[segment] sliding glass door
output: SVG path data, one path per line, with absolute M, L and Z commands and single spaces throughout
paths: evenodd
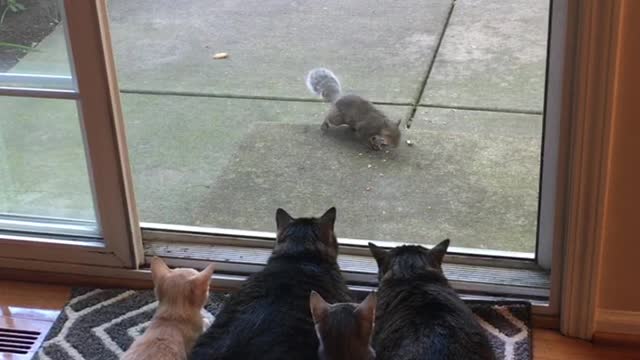
M 33 2 L 14 11 L 10 8 L 2 19 L 3 40 L 0 44 L 0 172 L 0 255 L 8 261 L 19 262 L 24 259 L 124 267 L 135 267 L 139 262 L 139 230 L 129 180 L 124 134 L 120 125 L 118 97 L 113 76 L 109 76 L 110 59 L 104 55 L 104 46 L 110 46 L 102 1 L 79 2 L 50 0 Z
M 566 24 L 572 15 L 567 1 L 540 1 L 529 7 L 524 0 L 450 1 L 446 0 L 367 6 L 360 0 L 352 0 L 325 7 L 308 0 L 297 3 L 188 1 L 177 9 L 170 1 L 40 0 L 37 8 L 8 12 L 0 26 L 0 260 L 8 267 L 50 266 L 53 262 L 79 273 L 97 267 L 135 269 L 152 255 L 165 256 L 172 265 L 197 266 L 210 261 L 217 262 L 217 276 L 244 276 L 261 268 L 273 247 L 275 208 L 284 207 L 296 216 L 319 214 L 331 205 L 339 208 L 337 225 L 343 269 L 354 283 L 373 285 L 377 267 L 366 248 L 369 240 L 388 247 L 406 243 L 433 244 L 449 236 L 453 243 L 446 270 L 456 288 L 474 293 L 530 296 L 541 302 L 549 300 L 551 276 L 558 277 L 556 210 L 563 206 L 560 192 L 568 134 L 560 134 L 568 119 L 562 118 L 563 84 L 569 75 L 565 63 L 570 57 Z M 306 71 L 318 66 L 329 66 L 342 79 L 344 90 L 364 96 L 395 121 L 401 120 L 402 139 L 396 148 L 376 152 L 357 140 L 349 129 L 336 128 L 325 134 L 319 128 L 330 106 L 305 88 Z M 336 22 L 330 35 L 322 24 L 329 18 Z

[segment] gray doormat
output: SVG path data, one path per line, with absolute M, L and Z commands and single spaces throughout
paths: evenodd
M 72 292 L 72 298 L 63 310 L 54 324 L 34 359 L 47 360 L 87 359 L 92 360 L 117 360 L 130 345 L 136 337 L 143 333 L 155 310 L 157 304 L 153 292 L 148 290 L 75 288 Z M 504 302 L 470 301 L 468 303 L 489 335 L 499 360 L 531 360 L 530 304 L 523 302 Z M 212 293 L 204 315 L 213 319 L 220 308 L 227 294 L 218 292 Z

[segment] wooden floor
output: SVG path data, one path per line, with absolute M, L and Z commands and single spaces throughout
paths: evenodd
M 0 327 L 7 324 L 18 322 L 27 322 L 41 328 L 45 325 L 50 326 L 70 295 L 70 288 L 66 286 L 50 285 L 32 283 L 5 281 L 0 280 Z M 628 348 L 619 348 L 594 345 L 588 342 L 566 338 L 554 331 L 537 329 L 533 332 L 534 350 L 534 359 L 543 360 L 640 360 L 640 349 L 636 350 Z M 12 357 L 7 354 L 0 353 L 0 359 L 22 359 L 31 357 Z

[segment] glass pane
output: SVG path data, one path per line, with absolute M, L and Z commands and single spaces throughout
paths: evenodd
M 0 229 L 5 228 L 15 229 L 16 223 L 31 221 L 49 224 L 51 228 L 67 229 L 61 225 L 69 223 L 90 228 L 96 233 L 96 218 L 88 173 L 83 141 L 79 124 L 76 101 L 6 97 L 0 97 L 0 178 Z
M 75 88 L 71 78 L 70 63 L 67 46 L 62 2 L 57 0 L 6 0 L 0 2 L 0 11 L 3 16 L 0 20 L 0 86 L 57 89 L 71 89 Z
M 137 196 L 142 221 L 247 230 L 274 231 L 274 210 L 281 206 L 296 216 L 319 214 L 334 204 L 338 209 L 337 229 L 339 237 L 433 244 L 451 237 L 453 246 L 530 253 L 536 249 L 536 238 L 549 1 L 509 0 L 412 0 L 400 2 L 340 1 L 190 1 L 176 8 L 175 2 L 151 0 L 132 1 L 110 0 L 111 29 L 123 98 Z M 374 102 L 388 116 L 387 128 L 402 118 L 399 147 L 376 152 L 368 146 L 369 135 L 360 140 L 348 126 L 321 131 L 321 124 L 332 107 L 305 87 L 306 74 L 315 67 L 328 67 L 337 75 L 345 93 L 354 93 Z M 352 107 L 361 122 L 374 125 L 367 115 Z

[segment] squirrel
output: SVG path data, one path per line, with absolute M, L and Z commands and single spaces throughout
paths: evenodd
M 306 78 L 306 84 L 311 92 L 322 97 L 326 101 L 331 103 L 331 108 L 320 128 L 324 133 L 331 127 L 347 125 L 355 132 L 358 137 L 367 141 L 370 148 L 377 151 L 390 147 L 397 147 L 401 137 L 400 126 L 401 120 L 392 121 L 369 101 L 357 95 L 343 95 L 341 91 L 341 85 L 336 75 L 328 69 L 322 68 L 317 68 L 310 71 Z

